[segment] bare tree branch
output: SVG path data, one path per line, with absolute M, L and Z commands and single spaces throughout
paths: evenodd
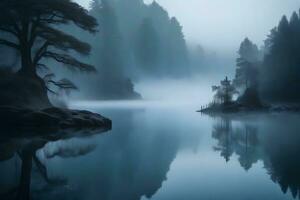
M 50 44 L 47 40 L 37 51 L 33 59 L 33 62 L 34 66 L 37 66 L 39 61 L 42 59 L 43 55 L 47 50 L 48 46 L 49 47 Z
M 9 29 L 10 28 L 5 28 L 0 26 L 0 31 L 6 32 L 11 34 L 15 36 L 16 37 L 18 37 L 18 35 L 17 31 Z
M 49 58 L 53 59 L 58 62 L 61 63 L 62 63 L 71 69 L 76 69 L 80 71 L 84 71 L 88 72 L 93 71 L 95 72 L 96 70 L 93 65 L 86 64 L 79 61 L 73 57 L 69 55 L 64 54 L 60 54 L 48 51 L 43 54 L 44 59 L 45 58 Z
M 57 82 L 52 80 L 51 80 L 47 83 L 51 83 L 53 84 L 59 88 L 61 89 L 65 89 L 66 91 L 66 89 L 73 90 L 78 90 L 78 87 L 70 81 L 66 79 L 63 79 Z
M 9 47 L 19 50 L 19 45 L 16 44 L 10 41 L 3 39 L 0 38 L 0 45 L 8 46 Z

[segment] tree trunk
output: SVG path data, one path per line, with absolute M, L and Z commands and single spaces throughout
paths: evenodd
M 31 77 L 35 77 L 37 76 L 35 66 L 33 66 L 30 49 L 25 47 L 21 50 L 21 68 L 19 72 L 20 74 Z
M 24 151 L 26 152 L 22 152 L 22 157 L 21 155 L 22 163 L 21 176 L 19 186 L 17 197 L 17 200 L 30 200 L 30 191 L 31 179 L 32 161 L 33 152 L 28 152 Z
M 29 104 L 33 104 L 30 107 L 36 106 L 34 104 L 39 104 L 41 105 L 36 105 L 38 107 L 48 107 L 52 106 L 49 100 L 48 95 L 48 91 L 45 83 L 43 79 L 37 74 L 36 70 L 36 66 L 34 66 L 31 56 L 31 49 L 27 47 L 26 43 L 23 48 L 21 50 L 21 69 L 18 71 L 18 75 L 24 79 L 28 80 L 28 87 L 33 87 L 31 88 L 24 88 L 32 91 L 32 93 L 31 97 L 26 98 L 31 99 Z

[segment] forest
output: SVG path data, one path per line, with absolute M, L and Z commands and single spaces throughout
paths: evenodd
M 185 40 L 182 32 L 182 28 L 176 18 L 170 18 L 168 14 L 160 5 L 154 2 L 148 6 L 141 1 L 137 0 L 120 1 L 96 0 L 91 2 L 90 9 L 84 11 L 93 21 L 94 24 L 87 24 L 94 27 L 86 27 L 78 22 L 70 23 L 64 20 L 60 23 L 65 26 L 60 26 L 58 20 L 47 21 L 50 27 L 55 26 L 57 31 L 61 34 L 67 33 L 61 37 L 51 38 L 52 40 L 57 39 L 55 48 L 60 43 L 68 39 L 73 40 L 68 42 L 76 42 L 78 46 L 59 47 L 59 50 L 66 50 L 70 52 L 68 57 L 61 57 L 53 54 L 44 56 L 43 63 L 37 63 L 38 66 L 36 72 L 39 76 L 44 77 L 46 83 L 50 85 L 48 88 L 49 93 L 62 95 L 68 93 L 72 90 L 80 90 L 80 97 L 84 96 L 85 99 L 140 99 L 141 95 L 134 90 L 133 80 L 137 81 L 145 77 L 185 77 L 189 75 L 188 64 L 188 54 Z M 17 56 L 14 48 L 6 43 L 2 43 L 6 48 L 1 48 L 2 56 L 12 58 L 10 59 L 2 59 L 2 64 L 4 71 L 10 70 L 17 71 L 21 62 L 21 58 Z M 54 67 L 50 70 L 48 66 L 61 66 L 60 63 L 72 66 L 82 71 L 97 71 L 97 73 L 76 75 L 62 68 Z M 2 30 L 5 36 L 14 40 L 14 34 L 13 33 Z M 70 56 L 77 59 L 81 62 L 72 62 L 76 59 L 69 60 Z M 62 80 L 54 82 L 54 75 Z M 82 62 L 90 63 L 87 65 L 81 65 Z M 87 43 L 79 43 L 79 40 Z M 29 11 L 35 8 L 28 8 Z M 92 31 L 92 35 L 87 33 Z M 53 60 L 59 63 L 55 63 L 51 60 Z M 85 57 L 88 53 L 89 57 Z
M 238 56 L 236 60 L 236 66 L 235 75 L 232 81 L 228 80 L 228 78 L 221 82 L 220 86 L 213 86 L 213 91 L 215 92 L 214 99 L 210 107 L 213 107 L 217 105 L 229 105 L 229 109 L 236 109 L 237 106 L 242 106 L 246 108 L 256 108 L 258 109 L 268 104 L 298 104 L 300 97 L 298 92 L 300 84 L 300 73 L 299 69 L 300 63 L 299 58 L 300 34 L 300 23 L 299 14 L 295 11 L 289 19 L 285 16 L 283 16 L 278 25 L 271 30 L 264 42 L 264 45 L 260 48 L 246 37 L 242 42 L 238 51 Z M 238 96 L 236 100 L 234 100 L 234 96 Z
M 167 12 L 155 1 L 151 5 L 146 4 L 139 0 L 93 0 L 90 5 L 89 14 L 95 18 L 99 24 L 99 32 L 94 35 L 88 35 L 77 29 L 74 26 L 68 27 L 69 31 L 74 32 L 77 37 L 89 42 L 93 49 L 88 60 L 93 63 L 99 73 L 93 76 L 82 76 L 74 79 L 74 82 L 81 86 L 82 90 L 82 95 L 86 99 L 105 99 L 109 100 L 120 99 L 138 99 L 142 98 L 142 94 L 138 94 L 134 88 L 134 82 L 142 80 L 146 78 L 177 77 L 186 77 L 190 75 L 189 68 L 188 50 L 181 26 L 175 17 L 170 17 Z
M 166 10 L 155 1 L 147 4 L 140 0 L 92 0 L 88 9 L 70 0 L 58 1 L 43 0 L 43 2 L 28 0 L 23 2 L 6 0 L 1 3 L 2 8 L 8 11 L 1 13 L 1 77 L 0 84 L 1 92 L 0 99 L 1 105 L 14 105 L 32 108 L 47 108 L 53 105 L 66 106 L 65 99 L 80 100 L 130 100 L 143 99 L 142 91 L 136 91 L 135 84 L 144 80 L 173 79 L 188 79 L 194 76 L 207 77 L 216 75 L 218 71 L 226 76 L 225 62 L 223 68 L 217 64 L 218 56 L 208 53 L 200 44 L 188 45 L 183 32 L 183 27 L 175 17 L 171 17 Z M 264 42 L 263 46 L 259 47 L 246 37 L 241 43 L 235 65 L 235 75 L 232 81 L 228 78 L 221 82 L 220 86 L 213 86 L 214 99 L 210 105 L 229 105 L 234 108 L 238 106 L 256 108 L 261 108 L 274 103 L 298 103 L 300 97 L 298 93 L 300 79 L 298 70 L 300 62 L 298 57 L 300 42 L 300 23 L 299 14 L 294 12 L 289 20 L 284 15 L 278 25 L 271 30 Z

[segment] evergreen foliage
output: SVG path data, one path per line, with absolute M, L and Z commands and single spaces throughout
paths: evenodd
M 264 60 L 263 66 L 261 70 L 261 92 L 263 96 L 267 99 L 271 101 L 284 102 L 295 102 L 300 100 L 300 93 L 298 92 L 300 89 L 300 24 L 299 16 L 295 11 L 289 21 L 286 16 L 283 16 L 280 22 L 276 28 L 272 29 L 265 43 L 265 48 L 267 49 Z

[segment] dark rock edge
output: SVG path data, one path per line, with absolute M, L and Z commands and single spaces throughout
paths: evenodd
M 239 104 L 235 103 L 227 106 L 222 105 L 214 106 L 207 107 L 197 111 L 206 114 L 227 114 L 246 113 L 261 112 L 268 113 L 273 112 L 277 113 L 284 112 L 294 112 L 299 113 L 300 111 L 300 104 L 276 104 L 270 105 L 250 106 L 246 106 Z
M 49 131 L 72 129 L 100 129 L 107 130 L 111 129 L 112 125 L 112 121 L 104 117 L 99 114 L 84 110 L 73 110 L 65 109 L 54 107 L 38 110 L 34 110 L 20 107 L 4 106 L 0 106 L 0 127 L 7 127 L 11 129 L 25 129 L 29 130 L 34 129 Z

